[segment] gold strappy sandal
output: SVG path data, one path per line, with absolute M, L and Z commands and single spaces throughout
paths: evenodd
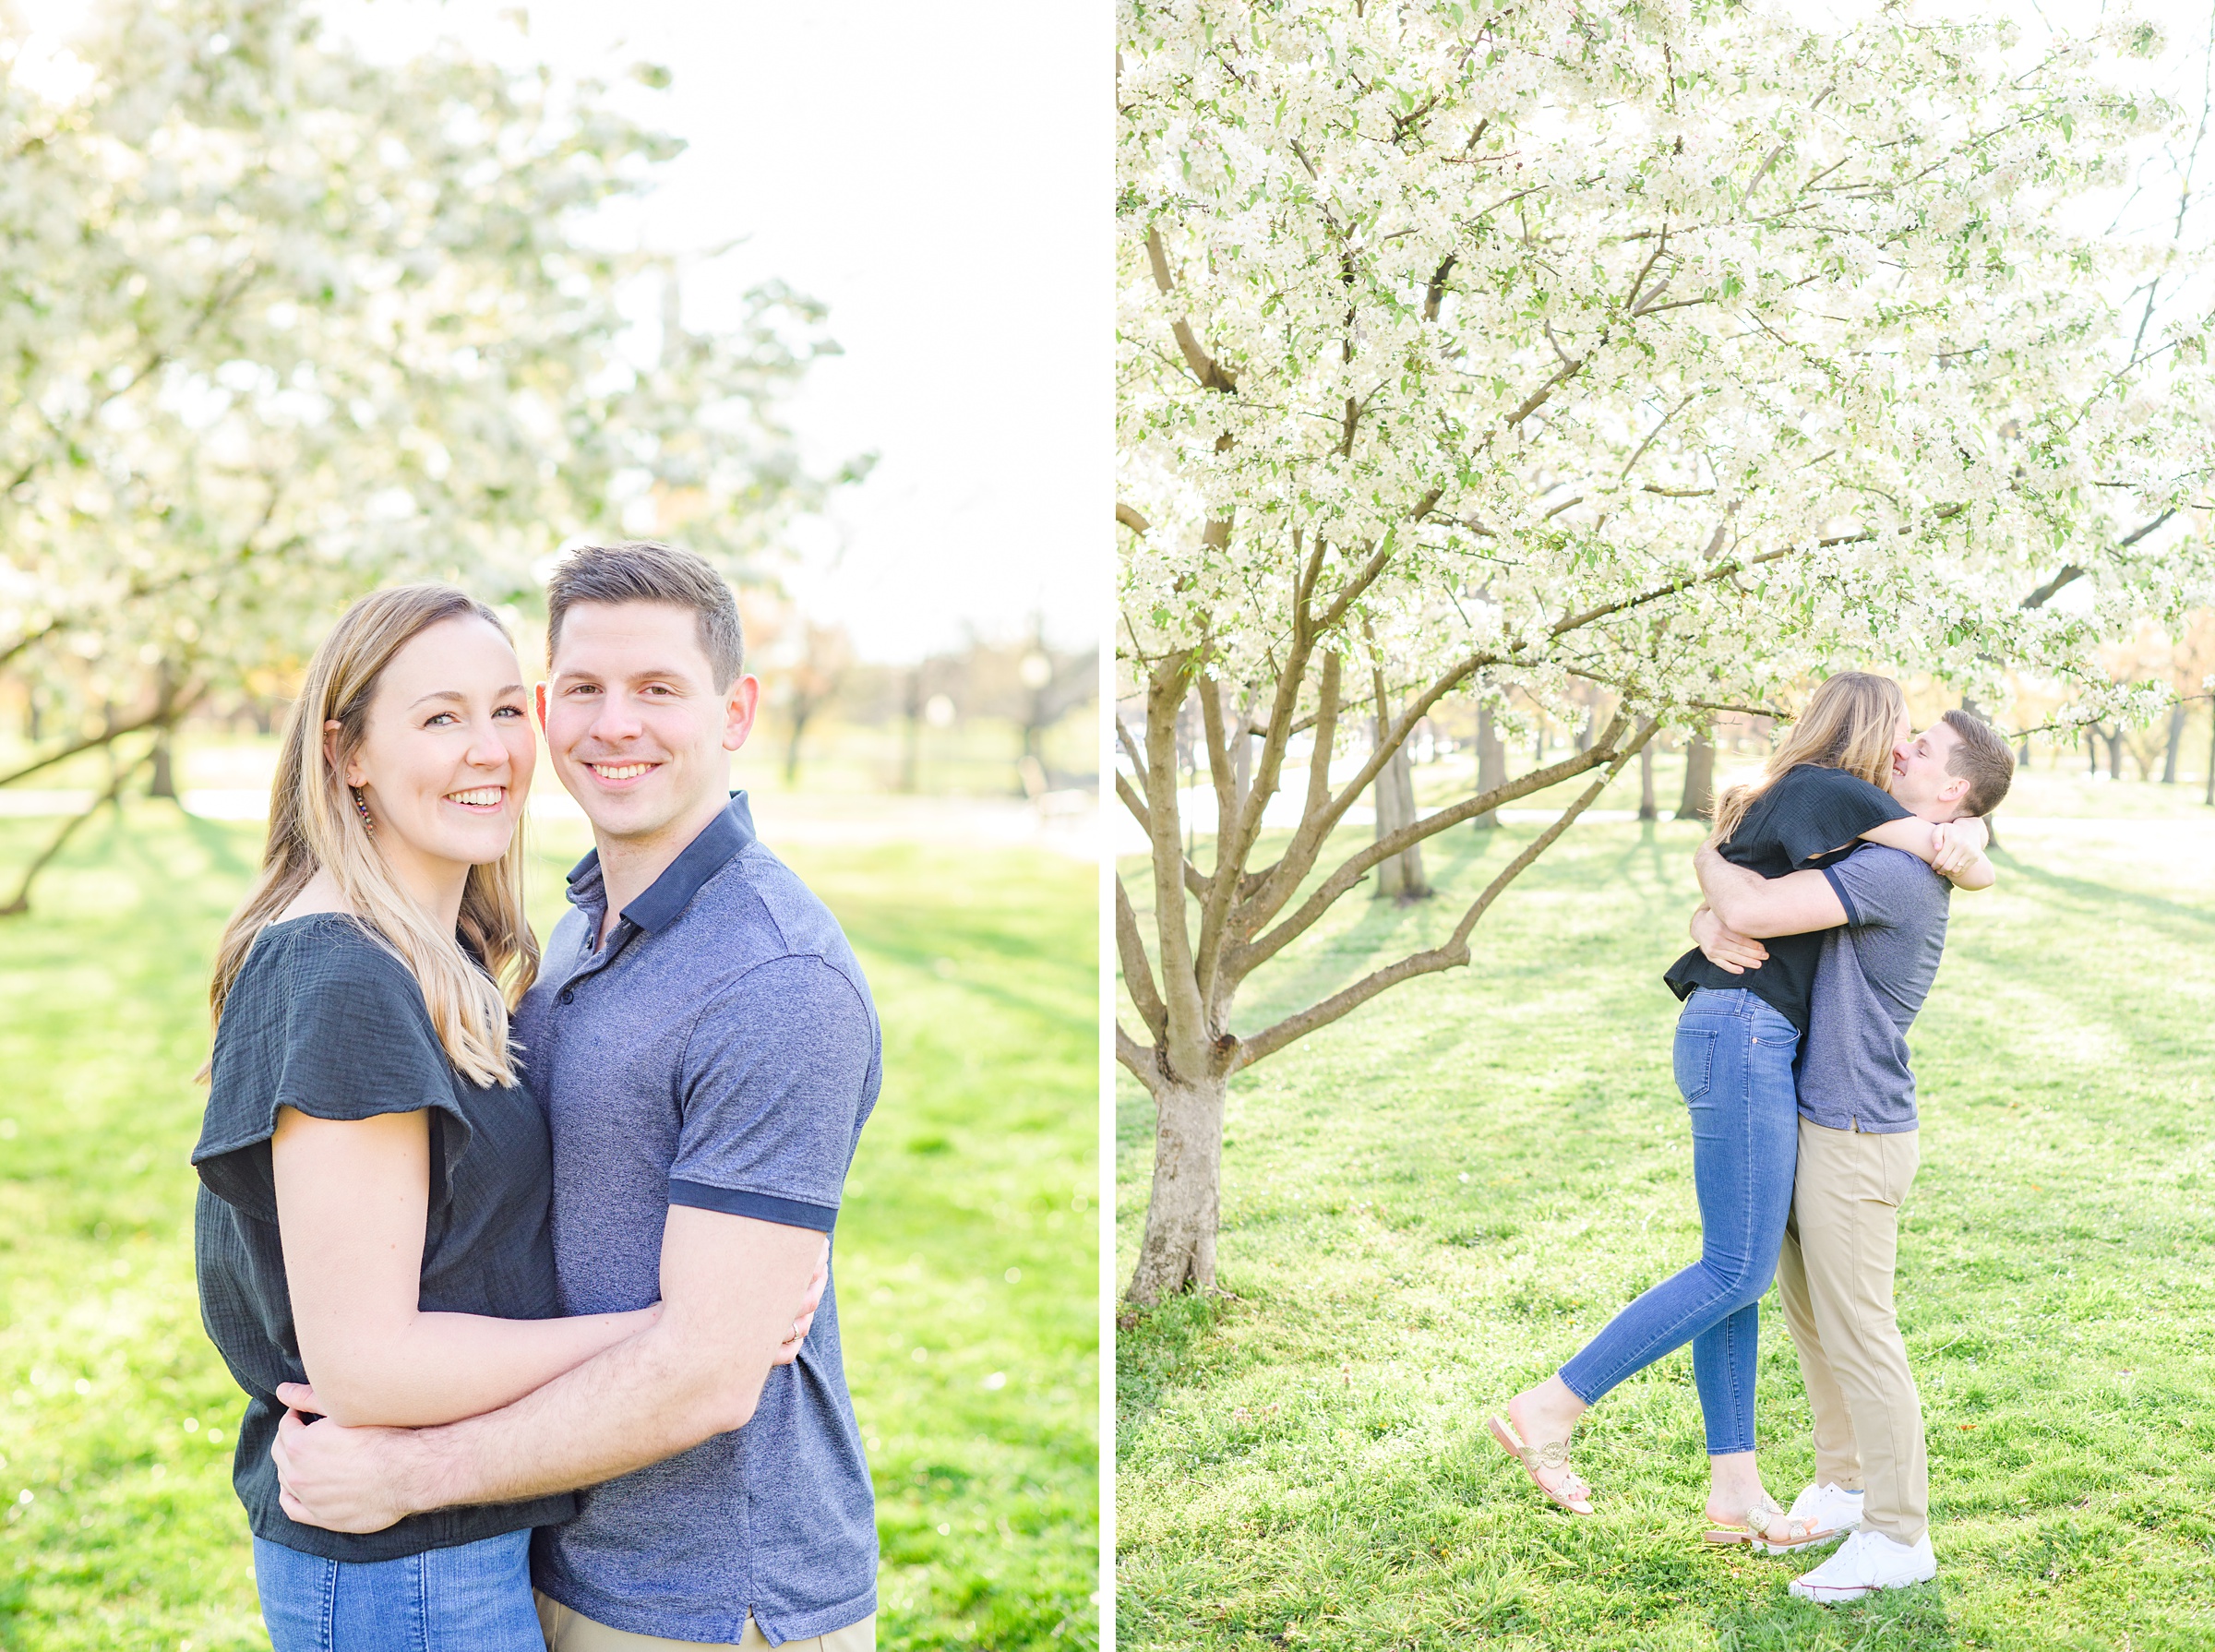
M 1586 1518 L 1592 1514 L 1590 1487 L 1572 1471 L 1555 1487 L 1549 1486 L 1538 1477 L 1540 1467 L 1550 1471 L 1566 1467 L 1570 1452 L 1566 1442 L 1547 1442 L 1534 1448 L 1524 1445 L 1509 1423 L 1496 1415 L 1489 1419 L 1489 1431 L 1504 1450 L 1518 1459 L 1534 1484 L 1555 1504 L 1571 1514 Z M 1574 1506 L 1578 1502 L 1587 1505 L 1582 1508 Z
M 1756 1552 L 1773 1556 L 1791 1553 L 1837 1539 L 1838 1532 L 1813 1528 L 1806 1520 L 1788 1515 L 1765 1491 L 1757 1502 L 1748 1507 L 1740 1526 L 1712 1528 L 1704 1533 L 1704 1541 L 1720 1546 L 1744 1543 Z M 1788 1536 L 1782 1540 L 1771 1539 L 1766 1533 L 1778 1519 L 1783 1519 Z

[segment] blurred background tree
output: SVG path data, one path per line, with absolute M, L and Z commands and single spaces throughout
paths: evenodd
M 146 768 L 158 793 L 174 794 L 168 733 L 196 709 L 240 705 L 290 676 L 329 613 L 357 592 L 406 578 L 449 578 L 498 603 L 533 599 L 537 567 L 571 534 L 644 530 L 681 514 L 686 540 L 741 581 L 763 577 L 785 521 L 860 467 L 821 473 L 803 464 L 779 413 L 812 359 L 832 351 L 820 305 L 772 282 L 752 290 L 738 325 L 711 333 L 683 327 L 671 266 L 592 244 L 587 219 L 611 198 L 643 192 L 682 145 L 610 112 L 597 84 L 521 79 L 449 46 L 398 66 L 367 61 L 293 0 L 120 0 L 61 48 L 17 43 L 0 84 L 0 664 L 11 677 L 26 747 L 0 769 L 3 786 L 105 748 L 112 796 Z M 629 284 L 660 281 L 659 325 L 641 325 L 618 300 Z

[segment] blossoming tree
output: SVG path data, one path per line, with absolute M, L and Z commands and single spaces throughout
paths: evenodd
M 1615 6 L 1308 0 L 1125 0 L 1119 54 L 1119 662 L 1129 700 L 1118 792 L 1150 844 L 1144 914 L 1118 880 L 1117 940 L 1129 1012 L 1116 1051 L 1155 1104 L 1155 1175 L 1131 1299 L 1214 1284 L 1225 1092 L 1231 1077 L 1401 983 L 1467 963 L 1483 915 L 1654 736 L 1732 706 L 1785 712 L 1812 672 L 1873 659 L 1942 673 L 1992 706 L 2011 665 L 2063 680 L 2084 714 L 2149 707 L 2155 692 L 2109 681 L 2096 645 L 2138 614 L 2173 615 L 2207 577 L 2188 510 L 2206 498 L 2205 333 L 2176 320 L 2134 334 L 2109 281 L 2134 257 L 2075 208 L 2117 180 L 2121 155 L 2172 112 L 2110 89 L 2102 64 L 2159 43 L 2142 31 L 2026 55 L 2001 31 L 1883 13 L 1839 33 L 1715 0 Z M 1434 940 L 1263 1025 L 1239 1020 L 1240 991 L 1375 870 L 1437 832 L 1567 781 L 1570 799 Z M 1607 697 L 1585 749 L 1425 813 L 1391 772 L 1418 723 L 1450 695 L 1504 711 L 1511 688 L 1565 717 L 1570 690 Z M 1178 722 L 1196 703 L 1206 785 L 1179 790 Z M 1373 789 L 1380 829 L 1341 836 L 1350 808 Z
M 779 403 L 826 341 L 816 306 L 774 286 L 758 290 L 734 329 L 689 331 L 671 301 L 656 325 L 618 303 L 627 282 L 651 289 L 654 266 L 593 243 L 590 215 L 609 198 L 641 190 L 680 146 L 611 113 L 599 88 L 518 78 L 449 48 L 402 65 L 366 61 L 293 0 L 118 0 L 62 48 L 0 27 L 0 667 L 31 685 L 42 737 L 0 784 L 41 773 L 77 751 L 126 742 L 121 774 L 150 756 L 144 744 L 199 701 L 298 660 L 319 617 L 367 587 L 408 577 L 456 578 L 495 602 L 535 592 L 531 566 L 574 533 L 615 531 L 627 506 L 674 507 L 691 542 L 736 572 L 765 555 L 784 517 L 818 491 L 779 421 Z

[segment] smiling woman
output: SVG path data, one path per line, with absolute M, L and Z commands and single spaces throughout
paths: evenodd
M 516 656 L 492 613 L 451 587 L 413 585 L 356 602 L 318 649 L 285 736 L 261 876 L 226 931 L 211 993 L 216 1022 L 206 1119 L 193 1158 L 202 1176 L 195 1242 L 204 1319 L 247 1397 L 233 1476 L 254 1534 L 262 1611 L 279 1652 L 326 1644 L 326 1602 L 337 1602 L 341 1644 L 368 1644 L 379 1622 L 427 1615 L 476 1646 L 525 1652 L 538 1642 L 527 1566 L 528 1529 L 569 1512 L 560 1494 L 425 1514 L 370 1533 L 342 1534 L 305 1524 L 270 1452 L 287 1420 L 281 1388 L 312 1382 L 315 1410 L 349 1423 L 424 1427 L 504 1405 L 654 1322 L 654 1310 L 559 1319 L 546 1220 L 550 1157 L 545 1125 L 509 1057 L 508 1011 L 535 974 L 538 952 L 523 916 L 518 828 L 536 755 Z M 378 1563 L 413 1555 L 426 1562 L 404 1573 Z
M 513 1080 L 505 1047 L 506 1010 L 534 976 L 538 952 L 522 916 L 521 850 L 515 832 L 536 755 L 522 708 L 519 664 L 495 614 L 459 590 L 426 584 L 377 593 L 353 605 L 317 651 L 284 737 L 271 795 L 270 824 L 260 876 L 224 934 L 210 995 L 219 1024 L 225 999 L 263 928 L 282 916 L 346 910 L 376 929 L 419 981 L 433 1022 L 455 1063 L 480 1083 Z M 493 811 L 446 803 L 451 791 L 501 786 L 506 799 Z M 467 716 L 471 695 L 451 686 L 474 670 L 479 705 Z M 451 945 L 457 926 L 478 958 L 475 969 Z M 493 982 L 513 970 L 508 999 Z M 372 843 L 380 817 L 387 830 Z

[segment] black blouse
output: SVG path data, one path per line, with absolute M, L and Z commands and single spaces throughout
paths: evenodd
M 341 1534 L 294 1523 L 283 1514 L 269 1449 L 283 1411 L 273 1392 L 281 1382 L 305 1382 L 280 1240 L 270 1148 L 279 1107 L 341 1121 L 423 1109 L 430 1116 L 430 1186 L 419 1303 L 422 1310 L 527 1320 L 559 1313 L 548 1227 L 552 1155 L 545 1123 L 527 1087 L 478 1087 L 455 1070 L 438 1040 L 419 988 L 406 966 L 350 916 L 320 913 L 267 927 L 258 936 L 227 998 L 217 1034 L 204 1129 L 191 1157 L 202 1181 L 196 1210 L 196 1258 L 204 1326 L 249 1400 L 238 1433 L 233 1478 L 255 1536 L 303 1552 L 350 1562 L 388 1560 L 566 1519 L 574 1510 L 568 1493 L 517 1503 L 455 1508 L 411 1516 L 377 1534 Z
M 1771 879 L 1835 863 L 1858 848 L 1861 834 L 1889 820 L 1908 818 L 1911 811 L 1872 784 L 1838 768 L 1804 763 L 1789 770 L 1757 797 L 1720 853 L 1724 858 Z M 1680 1000 L 1698 988 L 1750 990 L 1786 1016 L 1804 1037 L 1808 1030 L 1813 990 L 1824 931 L 1764 939 L 1769 959 L 1763 964 L 1736 976 L 1713 964 L 1695 947 L 1676 960 L 1663 979 Z

